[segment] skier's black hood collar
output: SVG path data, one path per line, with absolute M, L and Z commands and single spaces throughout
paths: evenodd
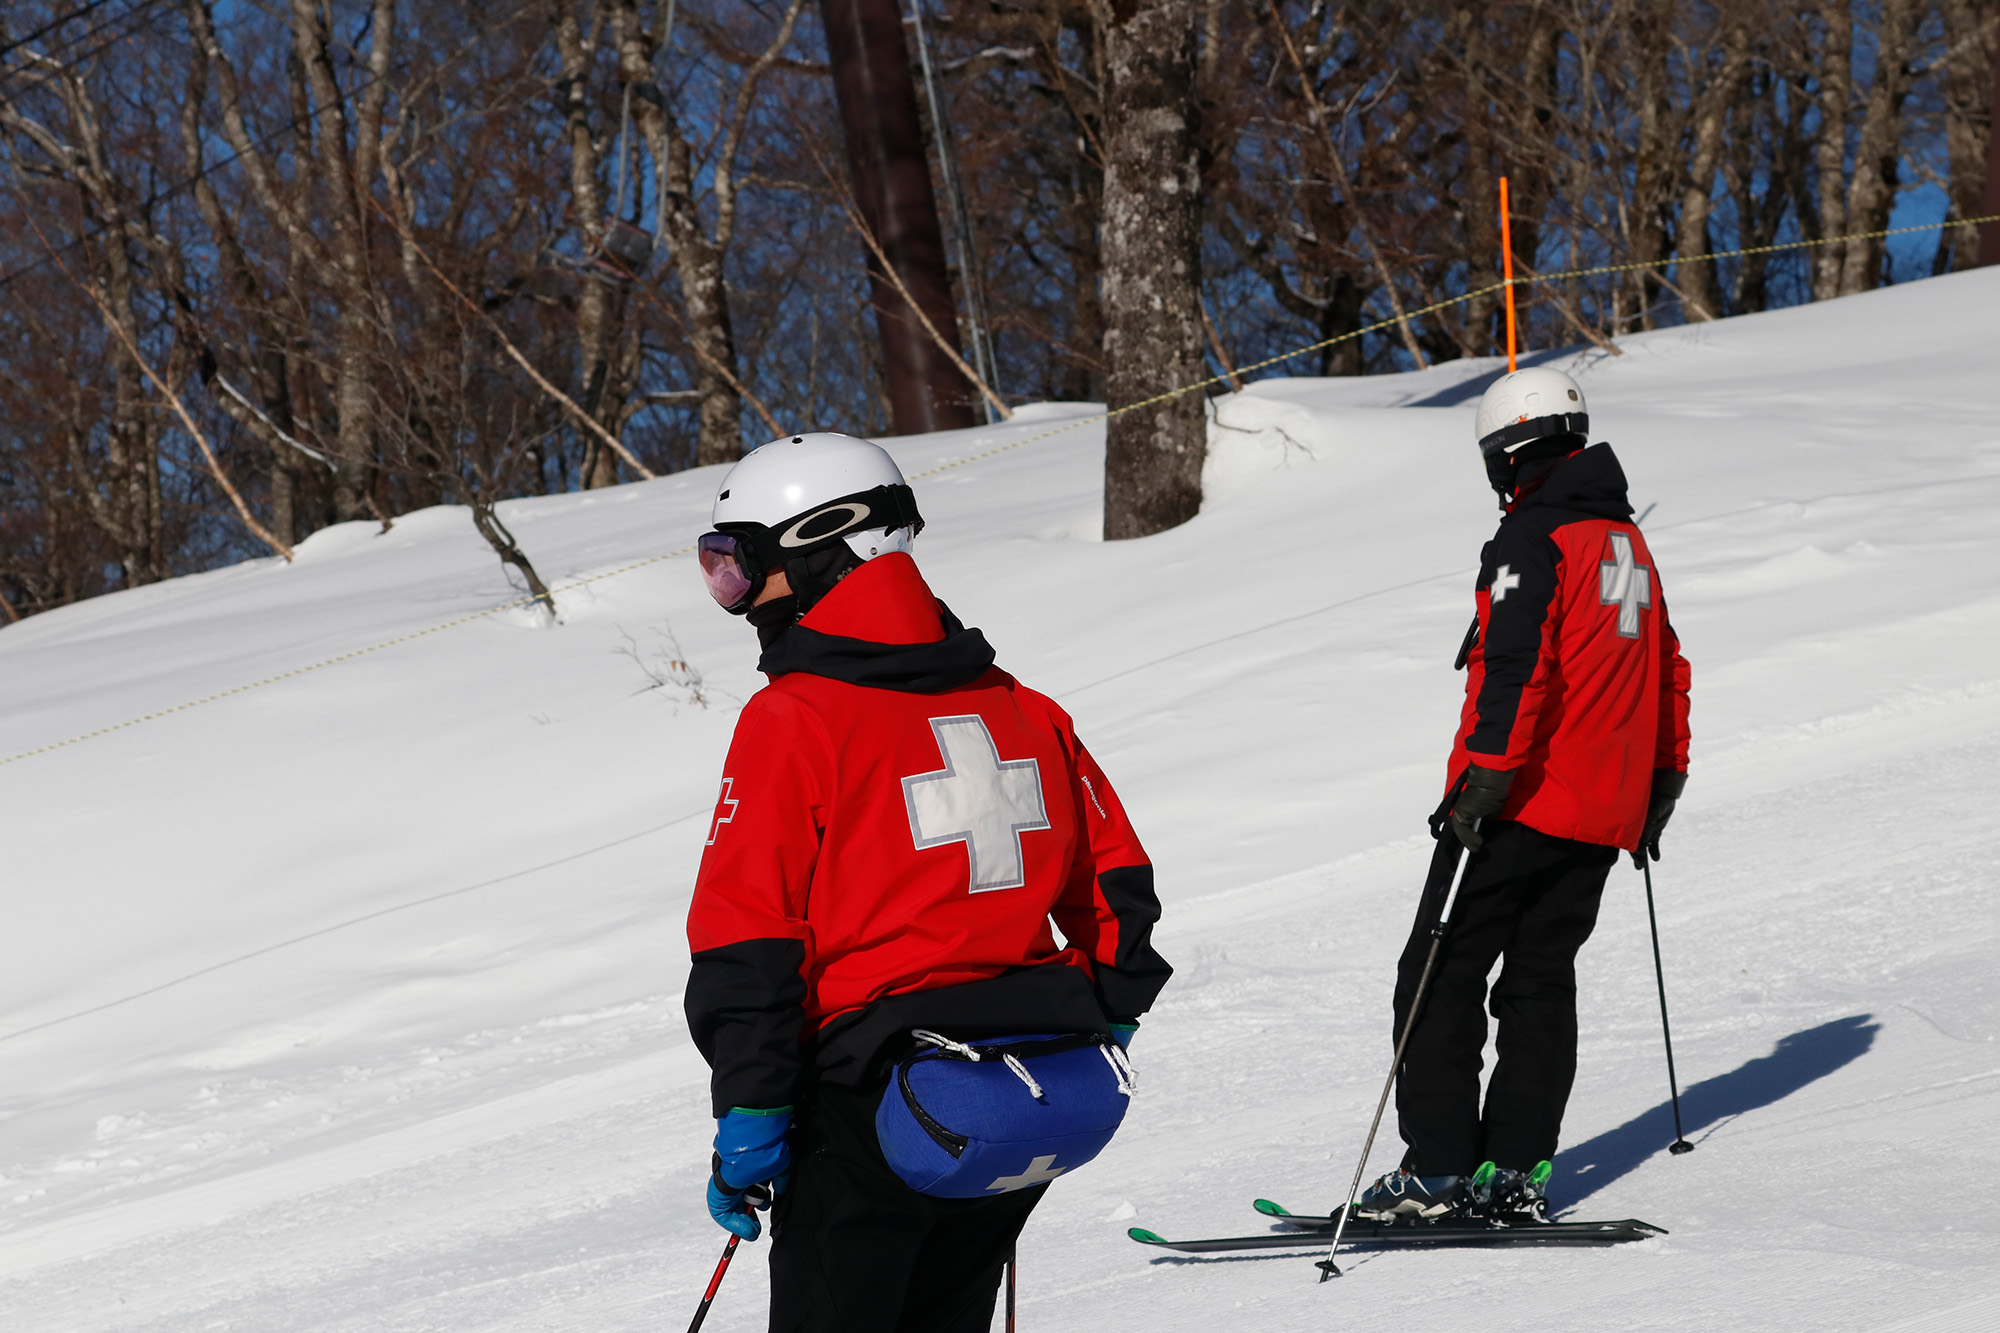
M 797 671 L 857 685 L 918 693 L 936 693 L 970 684 L 992 667 L 996 653 L 978 628 L 966 628 L 930 591 L 909 555 L 896 553 L 872 559 L 847 575 L 796 624 L 768 640 L 757 669 L 774 677 Z
M 1509 515 L 1531 508 L 1546 507 L 1574 512 L 1588 517 L 1624 521 L 1630 520 L 1633 513 L 1628 497 L 1628 481 L 1609 443 L 1598 443 L 1553 461 L 1553 465 L 1540 477 L 1526 480 L 1515 502 L 1507 507 Z

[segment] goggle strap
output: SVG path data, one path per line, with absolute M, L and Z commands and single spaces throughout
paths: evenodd
M 1560 434 L 1588 435 L 1589 429 L 1589 416 L 1584 411 L 1536 417 L 1526 421 L 1511 423 L 1487 435 L 1478 442 L 1481 452 L 1488 456 L 1537 439 Z
M 792 560 L 815 553 L 856 532 L 907 527 L 919 534 L 924 525 L 911 489 L 905 483 L 878 487 L 825 501 L 770 528 L 748 524 L 728 524 L 723 530 L 737 537 L 746 568 L 753 578 L 763 572 L 784 567 Z M 783 539 L 818 517 L 845 506 L 857 506 L 862 513 L 830 531 L 814 533 L 810 538 L 787 544 Z

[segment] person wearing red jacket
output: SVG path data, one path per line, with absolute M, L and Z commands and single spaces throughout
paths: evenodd
M 1403 1032 L 1438 920 L 1462 855 L 1468 859 L 1451 923 L 1396 1076 L 1398 1123 L 1407 1149 L 1400 1169 L 1376 1181 L 1356 1204 L 1360 1216 L 1436 1216 L 1468 1208 L 1507 1220 L 1547 1220 L 1546 1186 L 1577 1064 L 1576 955 L 1594 928 L 1602 890 L 1619 849 L 1658 860 L 1660 836 L 1686 781 L 1690 674 L 1671 625 L 1655 561 L 1633 518 L 1624 474 L 1608 443 L 1588 444 L 1589 421 L 1581 390 L 1568 375 L 1539 367 L 1505 376 L 1488 389 L 1478 414 L 1478 439 L 1505 516 L 1482 556 L 1476 587 L 1477 615 L 1456 664 L 1468 672 L 1462 718 L 1448 766 L 1446 795 L 1431 823 L 1439 843 L 1411 936 L 1399 963 L 1392 1041 Z M 1488 1003 L 1498 1024 L 1498 1058 L 1480 1106 L 1480 1077 Z M 1488 997 L 1487 977 L 1504 960 Z
M 893 1066 L 914 1050 L 913 1029 L 964 1041 L 1019 1033 L 1111 1033 L 1124 1045 L 1172 971 L 1149 941 L 1159 910 L 1149 861 L 1112 787 L 1059 706 L 999 669 L 982 633 L 964 627 L 927 587 L 908 548 L 923 521 L 894 461 L 869 441 L 819 433 L 772 442 L 750 453 L 725 477 L 700 555 L 711 593 L 758 628 L 769 684 L 747 702 L 735 730 L 689 913 L 688 1024 L 712 1071 L 713 1110 L 719 1122 L 709 1201 L 717 1222 L 751 1239 L 759 1230 L 751 1208 L 773 1191 L 772 1330 L 986 1330 L 1007 1253 L 1059 1165 L 993 1183 L 991 1198 L 944 1198 L 917 1192 L 891 1171 L 877 1138 L 876 1112 Z

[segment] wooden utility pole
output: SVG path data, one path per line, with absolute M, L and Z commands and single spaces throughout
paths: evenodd
M 1101 24 L 1107 86 L 1104 107 L 1105 165 L 1101 233 L 1107 397 L 1116 410 L 1207 379 L 1201 323 L 1200 262 L 1201 185 L 1196 136 L 1196 12 L 1191 0 L 1104 0 L 1095 6 Z M 1107 540 L 1145 536 L 1185 523 L 1199 511 L 1206 442 L 1206 397 L 1200 393 L 1186 393 L 1123 412 L 1107 424 L 1104 531 Z
M 820 0 L 855 203 L 909 299 L 899 292 L 870 248 L 867 266 L 895 434 L 908 434 L 973 426 L 972 388 L 909 307 L 913 300 L 932 327 L 955 344 L 958 321 L 952 298 L 937 207 L 897 0 Z

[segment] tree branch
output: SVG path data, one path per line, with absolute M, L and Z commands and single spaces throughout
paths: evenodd
M 377 201 L 371 202 L 425 266 L 454 297 L 488 326 L 508 354 L 544 392 L 559 403 L 596 435 L 625 462 L 647 480 L 656 479 L 657 475 L 636 458 L 624 444 L 578 404 L 539 372 L 508 336 L 499 323 L 479 304 L 466 295 L 439 267 L 399 220 Z

